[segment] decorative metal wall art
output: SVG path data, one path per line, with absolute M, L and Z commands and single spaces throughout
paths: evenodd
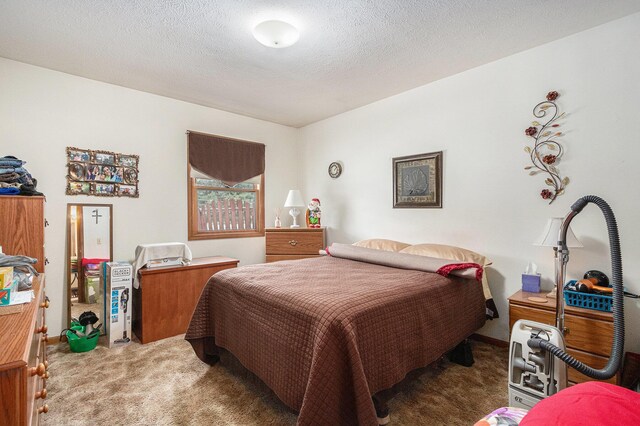
M 533 139 L 533 147 L 527 145 L 524 149 L 530 157 L 531 165 L 524 167 L 529 171 L 529 175 L 534 176 L 541 173 L 545 176 L 545 183 L 549 188 L 542 189 L 540 196 L 551 204 L 558 196 L 563 194 L 566 187 L 569 183 L 569 177 L 562 177 L 557 166 L 561 159 L 564 152 L 563 147 L 556 139 L 562 136 L 563 132 L 556 130 L 560 125 L 557 121 L 565 116 L 565 112 L 559 113 L 556 100 L 559 96 L 558 92 L 552 91 L 545 96 L 547 100 L 539 103 L 533 108 L 533 116 L 539 119 L 547 118 L 546 122 L 533 121 L 525 131 L 525 135 Z
M 401 157 L 393 158 L 392 162 L 393 170 L 393 208 L 442 208 L 442 151 L 437 152 Z
M 122 154 L 106 151 L 98 151 L 67 147 L 67 166 L 68 172 L 66 194 L 71 195 L 120 196 L 133 197 L 138 197 L 138 163 L 140 158 L 136 155 Z

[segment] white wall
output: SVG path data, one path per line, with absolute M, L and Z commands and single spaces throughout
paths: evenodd
M 549 289 L 553 272 L 552 249 L 531 246 L 550 216 L 563 216 L 578 197 L 588 194 L 600 195 L 610 203 L 619 221 L 626 285 L 631 291 L 640 292 L 640 225 L 637 219 L 640 208 L 640 183 L 638 122 L 640 111 L 640 13 L 465 72 L 305 127 L 301 131 L 302 188 L 304 197 L 320 197 L 323 209 L 323 223 L 330 227 L 328 240 L 346 243 L 373 237 L 389 238 L 411 243 L 434 242 L 462 246 L 487 255 L 495 262 L 488 278 L 502 318 L 486 324 L 481 333 L 508 341 L 508 311 L 506 298 L 521 287 L 520 275 L 529 259 L 541 265 Z M 530 110 L 552 89 L 562 93 L 557 103 L 569 114 L 563 124 L 566 155 L 559 169 L 572 180 L 565 193 L 549 206 L 538 195 L 545 186 L 541 177 L 530 177 L 523 169 L 528 160 L 523 148 L 528 141 L 523 132 L 533 118 Z M 444 207 L 440 209 L 392 209 L 392 157 L 444 150 Z M 573 277 L 591 268 L 610 272 L 605 224 L 596 206 L 590 206 L 574 220 L 572 227 L 586 248 L 572 251 L 568 270 Z M 627 349 L 640 350 L 640 318 L 638 302 L 626 300 Z M 343 161 L 345 173 L 334 181 L 326 173 L 330 161 Z
M 132 260 L 137 244 L 173 241 L 187 242 L 186 129 L 266 143 L 266 163 L 265 194 L 267 223 L 272 222 L 274 209 L 283 204 L 289 188 L 297 184 L 295 165 L 296 151 L 296 129 L 61 73 L 0 58 L 0 155 L 14 155 L 29 162 L 25 166 L 38 180 L 38 188 L 47 196 L 46 215 L 50 225 L 46 230 L 46 255 L 51 263 L 46 267 L 47 293 L 52 301 L 48 319 L 51 336 L 58 334 L 66 321 L 66 287 L 64 283 L 66 203 L 113 203 L 114 259 L 119 260 Z M 140 198 L 109 198 L 65 195 L 66 158 L 64 149 L 68 146 L 106 150 L 140 155 Z M 242 264 L 264 262 L 264 238 L 244 238 L 226 240 L 193 241 L 188 243 L 195 257 L 221 255 L 239 258 Z

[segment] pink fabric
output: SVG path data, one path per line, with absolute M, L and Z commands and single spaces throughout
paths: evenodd
M 83 267 L 87 265 L 88 264 L 98 264 L 104 262 L 108 262 L 111 260 L 110 259 L 90 258 L 82 258 L 82 259 L 81 263 Z
M 476 263 L 453 263 L 442 266 L 435 272 L 447 278 L 451 272 L 458 270 L 468 269 L 475 268 L 476 270 L 476 279 L 481 282 L 483 274 L 483 267 Z
M 568 388 L 551 397 L 544 399 L 533 407 L 521 422 L 519 426 L 540 426 L 544 425 L 567 426 L 582 426 L 587 425 L 610 426 L 640 425 L 640 394 L 625 388 L 607 383 L 595 382 L 582 383 Z

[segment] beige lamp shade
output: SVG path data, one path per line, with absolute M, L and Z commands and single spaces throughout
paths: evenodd
M 559 234 L 562 223 L 564 219 L 560 217 L 552 217 L 554 218 L 549 218 L 543 231 L 533 244 L 537 246 L 556 247 L 558 243 Z M 570 226 L 567 230 L 567 236 L 566 241 L 567 247 L 579 248 L 583 247 L 582 243 L 576 237 Z

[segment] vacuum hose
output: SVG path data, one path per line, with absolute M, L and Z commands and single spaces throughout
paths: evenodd
M 613 304 L 614 336 L 610 358 L 604 368 L 599 370 L 590 367 L 569 355 L 565 351 L 546 340 L 534 338 L 528 340 L 528 346 L 532 348 L 539 348 L 547 351 L 578 371 L 592 378 L 599 380 L 605 380 L 614 376 L 620 367 L 624 346 L 624 323 L 623 300 L 624 290 L 623 286 L 621 252 L 617 225 L 615 217 L 609 205 L 603 200 L 596 196 L 586 196 L 577 200 L 571 207 L 573 215 L 579 214 L 588 203 L 594 203 L 600 208 L 605 218 L 608 230 L 611 256 L 612 270 Z M 567 238 L 562 234 L 562 240 L 558 243 L 564 246 Z

